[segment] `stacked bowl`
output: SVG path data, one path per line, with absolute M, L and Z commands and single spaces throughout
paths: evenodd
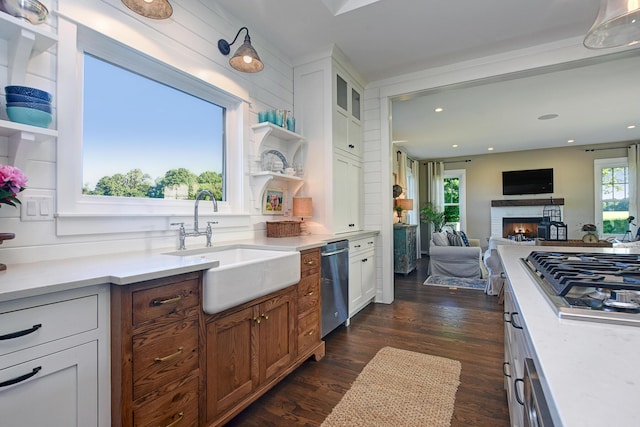
M 7 115 L 11 121 L 29 125 L 47 128 L 51 124 L 52 118 L 52 111 L 51 107 L 52 95 L 46 91 L 26 86 L 6 86 L 5 89 Z

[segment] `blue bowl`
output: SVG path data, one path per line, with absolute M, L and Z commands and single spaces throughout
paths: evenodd
M 26 86 L 6 86 L 4 91 L 8 94 L 16 94 L 29 96 L 34 97 L 50 102 L 52 101 L 52 95 L 46 91 Z
M 51 114 L 52 112 L 51 106 L 48 104 L 35 103 L 25 102 L 8 102 L 6 106 L 9 107 L 22 107 L 35 109 L 43 111 L 48 113 Z
M 50 104 L 50 102 L 46 100 L 40 98 L 24 95 L 7 93 L 6 95 L 6 99 L 8 103 L 19 102 L 25 102 L 45 104 Z
M 48 128 L 52 121 L 52 114 L 39 110 L 30 108 L 13 106 L 15 107 L 6 107 L 8 118 L 14 122 L 40 127 Z

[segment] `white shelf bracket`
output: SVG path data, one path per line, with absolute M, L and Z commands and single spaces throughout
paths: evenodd
M 36 143 L 36 135 L 29 132 L 16 132 L 8 137 L 9 146 L 8 147 L 8 155 L 10 164 L 24 171 L 28 157 L 27 155 L 30 151 L 31 147 Z
M 17 31 L 9 42 L 8 49 L 9 70 L 10 74 L 8 80 L 10 85 L 23 85 L 25 80 L 27 65 L 32 54 L 36 37 L 34 33 L 25 29 L 21 29 Z

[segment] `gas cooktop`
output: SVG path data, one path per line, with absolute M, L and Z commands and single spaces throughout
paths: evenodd
M 640 255 L 603 253 L 577 253 L 532 251 L 527 258 L 521 260 L 555 310 L 559 317 L 564 318 L 640 326 Z

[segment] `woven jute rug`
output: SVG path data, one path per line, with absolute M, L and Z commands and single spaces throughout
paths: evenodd
M 460 382 L 461 365 L 459 361 L 388 347 L 384 347 L 379 351 L 358 376 L 350 388 L 323 423 L 321 427 L 414 427 L 431 427 L 450 426 L 455 402 L 455 395 Z

